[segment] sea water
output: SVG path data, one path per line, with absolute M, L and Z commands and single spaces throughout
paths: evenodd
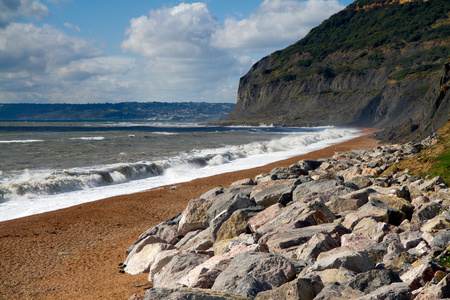
M 209 126 L 194 123 L 114 122 L 0 122 L 0 221 L 17 218 L 67 207 L 112 196 L 133 193 L 165 185 L 173 185 L 195 179 L 233 171 L 251 168 L 306 153 L 359 136 L 361 132 L 354 128 L 319 127 L 311 128 L 292 128 L 269 126 L 248 127 L 244 126 L 228 127 Z

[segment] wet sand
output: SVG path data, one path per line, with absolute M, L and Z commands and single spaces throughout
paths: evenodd
M 257 168 L 233 172 L 195 180 L 173 186 L 158 188 L 135 194 L 118 196 L 55 211 L 8 221 L 0 222 L 0 299 L 128 299 L 133 293 L 144 294 L 145 290 L 143 286 L 147 281 L 147 274 L 133 276 L 120 273 L 118 265 L 126 259 L 125 250 L 137 240 L 138 236 L 149 228 L 182 212 L 190 199 L 195 198 L 207 191 L 218 186 L 228 187 L 232 182 L 246 178 L 253 178 L 259 174 L 268 172 L 274 168 L 288 166 L 302 159 L 315 159 L 331 157 L 335 152 L 343 152 L 351 150 L 374 148 L 378 142 L 368 137 L 375 131 L 367 129 L 364 136 L 317 151 Z

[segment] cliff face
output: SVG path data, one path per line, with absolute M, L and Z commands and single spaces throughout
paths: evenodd
M 450 2 L 446 0 L 415 1 L 402 4 L 397 1 L 388 2 L 363 0 L 356 2 L 312 30 L 304 39 L 285 49 L 274 53 L 255 64 L 247 74 L 241 78 L 236 106 L 228 118 L 228 122 L 243 123 L 270 123 L 293 126 L 340 125 L 372 126 L 386 130 L 379 134 L 379 139 L 398 140 L 419 138 L 445 124 L 448 119 L 449 104 L 448 87 L 450 63 L 445 61 L 450 55 Z

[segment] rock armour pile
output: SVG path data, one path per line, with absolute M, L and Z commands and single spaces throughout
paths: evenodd
M 215 188 L 196 199 L 192 199 L 183 213 L 146 231 L 128 250 L 124 270 L 131 274 L 148 273 L 153 287 L 142 296 L 134 295 L 129 299 L 412 299 L 440 299 L 450 297 L 450 274 L 441 261 L 450 255 L 450 190 L 439 177 L 422 179 L 409 175 L 407 170 L 387 175 L 383 173 L 392 164 L 415 154 L 432 141 L 428 139 L 419 144 L 387 145 L 368 150 L 337 153 L 331 158 L 314 161 L 303 160 L 287 168 L 275 168 L 272 172 L 236 182 L 227 189 Z

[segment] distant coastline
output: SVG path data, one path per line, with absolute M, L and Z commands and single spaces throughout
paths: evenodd
M 189 122 L 212 122 L 226 119 L 228 115 L 233 109 L 235 104 L 229 103 L 184 102 L 126 102 L 121 103 L 72 104 L 50 104 L 10 103 L 0 104 L 0 121 L 38 121 L 57 122 L 72 121 L 76 122 L 87 121 L 166 121 Z

